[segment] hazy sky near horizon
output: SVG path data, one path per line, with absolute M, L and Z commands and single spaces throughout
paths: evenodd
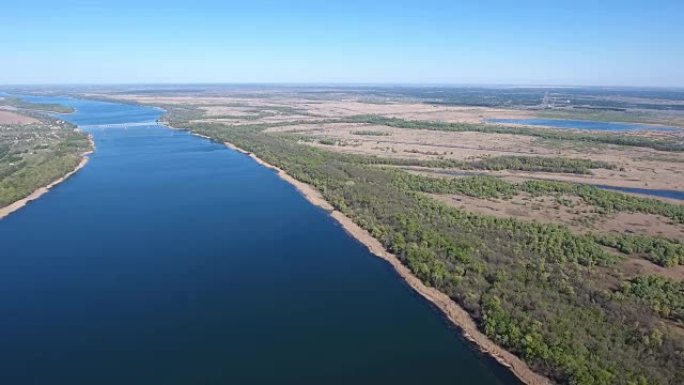
M 175 1 L 171 0 L 53 1 L 40 0 L 4 3 L 0 15 L 0 84 L 75 83 L 412 83 L 579 85 L 684 86 L 684 0 L 467 1 L 438 0 L 316 1 Z

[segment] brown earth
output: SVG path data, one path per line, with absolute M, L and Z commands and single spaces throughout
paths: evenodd
M 472 132 L 451 132 L 396 128 L 378 125 L 341 123 L 315 124 L 298 124 L 268 129 L 274 132 L 295 132 L 319 139 L 333 139 L 339 143 L 333 147 L 314 140 L 305 143 L 333 151 L 398 158 L 435 159 L 442 158 L 464 160 L 506 155 L 517 155 L 582 158 L 608 162 L 618 166 L 618 170 L 594 170 L 591 175 L 570 175 L 566 174 L 502 172 L 502 176 L 521 177 L 534 177 L 580 183 L 603 184 L 612 186 L 675 190 L 684 191 L 684 154 L 659 151 L 647 148 L 585 143 L 552 141 L 527 136 Z M 304 96 L 292 92 L 263 90 L 234 92 L 224 95 L 173 96 L 145 95 L 116 95 L 116 98 L 150 104 L 193 105 L 205 111 L 206 116 L 198 121 L 237 124 L 299 122 L 371 114 L 407 119 L 478 123 L 490 118 L 521 118 L 534 116 L 535 111 L 530 110 L 432 105 L 410 101 L 369 102 L 361 97 L 344 94 L 328 96 Z M 358 135 L 361 130 L 385 132 L 389 135 L 378 136 Z M 669 133 L 648 132 L 637 134 L 650 136 L 673 135 Z M 683 131 L 676 135 L 684 135 Z
M 208 116 L 225 115 L 244 113 L 246 108 L 262 107 L 265 109 L 275 107 L 295 108 L 306 112 L 306 115 L 313 115 L 321 117 L 340 117 L 358 115 L 375 114 L 413 120 L 434 120 L 454 122 L 480 122 L 484 119 L 495 118 L 522 118 L 535 116 L 532 111 L 481 107 L 467 107 L 432 105 L 425 103 L 406 101 L 369 102 L 358 96 L 341 95 L 335 98 L 305 97 L 287 92 L 263 91 L 242 92 L 235 96 L 180 96 L 138 95 L 134 94 L 120 95 L 106 95 L 109 97 L 146 104 L 167 104 L 200 106 L 208 112 Z M 102 96 L 94 94 L 90 96 Z
M 473 132 L 452 132 L 404 129 L 375 125 L 339 123 L 335 124 L 306 124 L 269 128 L 274 132 L 291 132 L 308 135 L 321 139 L 335 139 L 339 144 L 332 146 L 315 141 L 303 142 L 307 144 L 338 152 L 396 158 L 471 160 L 499 156 L 535 156 L 581 158 L 607 162 L 616 165 L 616 170 L 599 169 L 593 170 L 591 175 L 548 173 L 536 173 L 508 171 L 507 173 L 526 177 L 535 176 L 546 179 L 553 179 L 571 182 L 642 188 L 674 190 L 684 190 L 684 154 L 663 152 L 647 148 L 606 145 L 585 145 L 578 147 L 560 148 L 543 140 L 527 136 Z M 381 136 L 359 135 L 358 131 L 379 131 L 387 134 Z
M 654 275 L 662 276 L 662 277 L 678 281 L 684 280 L 684 265 L 680 265 L 666 268 L 655 264 L 647 260 L 639 258 L 630 258 L 622 262 L 619 267 L 621 272 L 628 278 L 639 276 Z
M 458 194 L 428 194 L 433 198 L 448 205 L 462 209 L 488 215 L 564 225 L 579 233 L 599 232 L 604 233 L 620 233 L 639 234 L 664 237 L 684 241 L 684 227 L 663 216 L 649 214 L 620 212 L 606 215 L 602 215 L 597 207 L 587 204 L 580 198 L 573 196 L 562 196 L 558 198 L 547 196 L 534 197 L 526 192 L 509 199 L 481 199 Z
M 27 116 L 11 111 L 0 109 L 0 125 L 8 125 L 17 124 L 21 125 L 34 123 L 38 123 L 40 121 L 32 117 Z

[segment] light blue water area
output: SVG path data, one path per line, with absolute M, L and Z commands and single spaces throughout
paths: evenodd
M 0 222 L 0 384 L 34 384 L 105 385 L 138 384 L 153 385 L 196 384 L 519 384 L 506 369 L 474 351 L 427 301 L 413 292 L 388 264 L 370 254 L 323 211 L 309 204 L 294 188 L 246 156 L 211 141 L 153 124 L 137 128 L 91 128 L 97 149 L 86 167 L 39 199 Z M 62 98 L 30 97 L 30 101 L 63 103 L 77 110 L 64 118 L 81 125 L 155 121 L 161 111 L 145 107 Z
M 684 200 L 684 191 L 668 190 L 647 189 L 641 188 L 633 188 L 599 185 L 595 186 L 603 189 L 621 192 L 638 194 L 643 195 L 647 195 L 653 197 L 667 198 L 680 200 Z
M 611 122 L 605 122 L 584 120 L 550 119 L 534 118 L 532 119 L 488 119 L 486 122 L 510 124 L 516 124 L 536 126 L 545 126 L 566 129 L 578 129 L 604 131 L 662 131 L 681 130 L 681 128 L 664 126 L 633 123 Z

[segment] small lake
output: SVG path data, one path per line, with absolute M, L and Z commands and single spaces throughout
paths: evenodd
M 630 193 L 649 196 L 653 197 L 666 198 L 680 200 L 684 200 L 684 191 L 666 190 L 647 189 L 641 188 L 635 188 L 621 187 L 602 185 L 596 185 L 596 187 L 607 190 L 616 191 L 626 193 Z
M 601 189 L 626 193 L 644 195 L 653 198 L 666 198 L 680 200 L 684 200 L 684 191 L 635 188 L 589 184 L 590 186 L 594 186 Z M 431 173 L 458 177 L 466 177 L 484 175 L 488 175 L 488 173 L 475 171 L 449 170 L 445 168 L 440 170 L 432 170 Z M 411 167 L 405 167 L 406 170 L 411 170 Z
M 474 350 L 428 301 L 414 293 L 387 263 L 372 255 L 323 211 L 309 204 L 294 188 L 250 158 L 211 141 L 152 123 L 143 126 L 96 128 L 97 125 L 156 121 L 161 111 L 140 106 L 51 97 L 29 97 L 29 101 L 59 103 L 74 107 L 77 111 L 62 118 L 89 128 L 97 148 L 86 167 L 39 199 L 0 222 L 0 384 L 138 385 L 245 384 L 451 384 L 506 385 L 519 383 L 506 369 Z
M 575 129 L 605 131 L 664 131 L 681 130 L 681 128 L 655 125 L 633 123 L 611 122 L 605 122 L 584 120 L 550 119 L 536 118 L 531 119 L 487 119 L 485 122 L 509 124 L 515 124 L 535 126 L 543 126 L 566 129 Z

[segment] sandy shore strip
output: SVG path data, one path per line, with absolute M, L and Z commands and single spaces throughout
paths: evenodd
M 214 140 L 210 137 L 205 135 L 195 133 L 191 133 L 191 135 L 206 139 L 212 140 L 212 141 Z M 167 125 L 169 128 L 170 126 Z M 165 125 L 167 124 L 163 124 Z
M 78 165 L 70 172 L 58 179 L 43 187 L 38 188 L 29 195 L 4 207 L 0 208 L 0 220 L 1 220 L 12 213 L 22 208 L 32 201 L 37 199 L 48 192 L 52 188 L 68 179 L 84 167 L 85 167 L 89 160 L 88 156 L 94 152 L 95 146 L 92 137 L 88 137 L 90 142 L 92 150 L 85 152 L 81 154 L 82 158 Z
M 333 206 L 325 200 L 318 190 L 307 184 L 294 179 L 283 170 L 264 161 L 252 153 L 237 147 L 230 143 L 226 142 L 226 146 L 241 153 L 248 155 L 258 163 L 277 172 L 278 176 L 294 186 L 309 202 L 330 212 L 331 217 L 335 219 L 348 233 L 367 247 L 374 255 L 387 261 L 408 284 L 411 288 L 438 307 L 449 320 L 461 330 L 464 337 L 473 343 L 483 352 L 489 355 L 501 364 L 509 369 L 524 383 L 530 385 L 551 385 L 553 381 L 533 371 L 517 356 L 497 345 L 483 333 L 479 331 L 475 322 L 468 313 L 448 296 L 434 288 L 427 286 L 408 269 L 395 255 L 388 252 L 381 243 L 340 211 L 335 210 Z

